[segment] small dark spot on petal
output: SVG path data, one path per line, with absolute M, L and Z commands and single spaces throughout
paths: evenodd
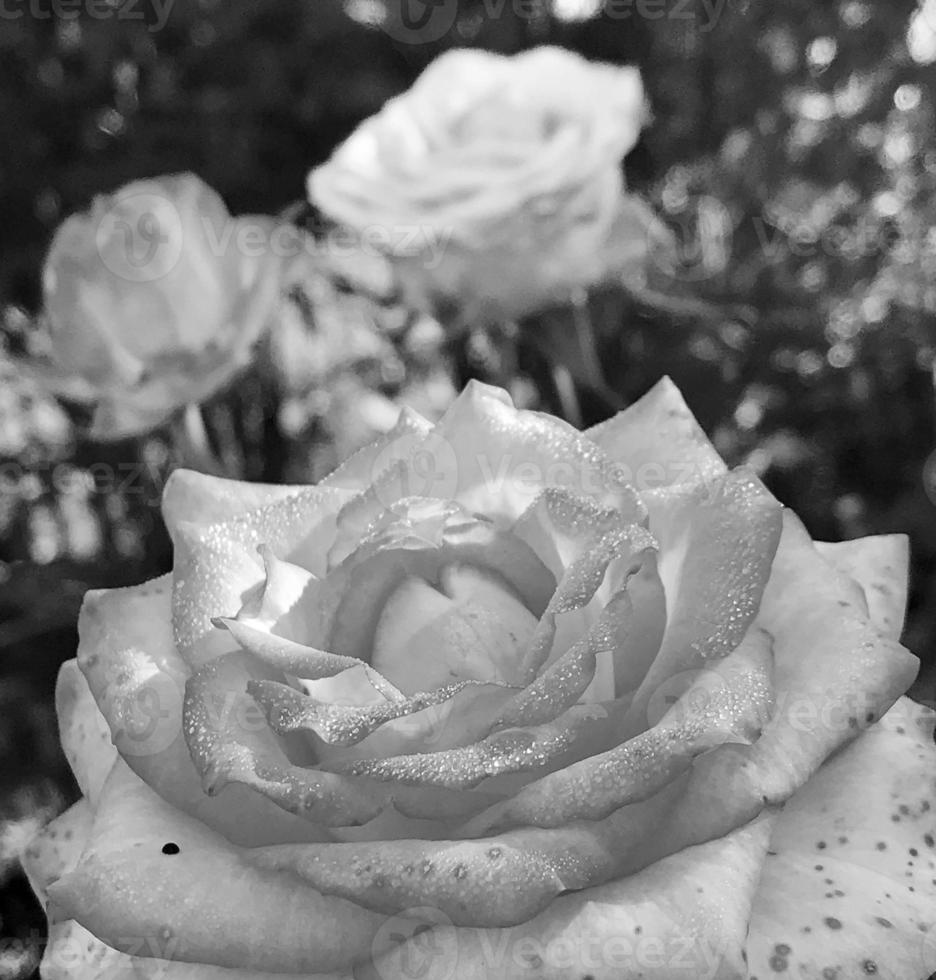
M 788 961 L 785 957 L 774 955 L 769 959 L 769 965 L 772 970 L 776 972 L 785 972 L 788 968 Z
M 893 928 L 893 925 L 891 921 L 883 917 L 876 917 L 876 921 L 884 928 Z
M 162 846 L 162 853 L 165 855 L 176 855 L 180 853 L 180 849 L 179 845 L 173 842 L 168 842 Z
M 826 917 L 824 920 L 825 925 L 830 929 L 834 930 L 838 930 L 842 928 L 842 924 L 841 921 L 834 917 Z
M 817 849 L 821 850 L 825 849 L 827 845 L 825 841 L 819 841 L 816 845 Z
M 877 964 L 872 960 L 868 959 L 863 962 L 862 967 L 865 974 L 872 975 L 878 972 Z
M 887 843 L 883 841 L 879 841 L 876 845 L 877 851 L 883 851 L 887 849 Z

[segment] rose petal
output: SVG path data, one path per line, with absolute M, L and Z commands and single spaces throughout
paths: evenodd
M 258 545 L 265 544 L 278 554 L 299 564 L 316 574 L 324 574 L 326 553 L 334 538 L 336 513 L 351 492 L 335 488 L 312 487 L 273 503 L 238 514 L 230 519 L 206 525 L 181 520 L 171 528 L 175 552 L 173 580 L 173 619 L 176 643 L 185 660 L 194 668 L 233 649 L 230 636 L 214 627 L 213 618 L 233 614 L 241 607 L 245 593 L 263 579 L 263 567 Z
M 841 572 L 852 578 L 863 588 L 871 620 L 884 635 L 897 641 L 902 631 L 906 608 L 909 576 L 909 545 L 906 535 L 878 535 L 837 543 L 816 543 L 817 551 Z
M 817 980 L 875 975 L 898 978 L 924 978 L 936 969 L 936 747 L 932 739 L 936 714 L 902 697 L 884 718 L 821 768 L 785 807 L 776 824 L 754 906 L 747 948 L 751 973 L 765 976 L 788 969 L 791 975 Z
M 688 768 L 696 756 L 726 742 L 752 743 L 768 720 L 773 703 L 771 639 L 761 631 L 752 631 L 733 654 L 696 676 L 687 690 L 656 726 L 617 747 L 589 757 L 526 785 L 512 798 L 469 821 L 463 829 L 466 836 L 477 837 L 515 826 L 557 827 L 575 820 L 599 820 L 627 805 L 647 799 Z
M 206 792 L 215 793 L 229 783 L 241 783 L 263 793 L 283 809 L 328 826 L 357 826 L 372 820 L 392 803 L 404 815 L 430 819 L 447 818 L 482 808 L 492 802 L 490 794 L 472 794 L 399 786 L 389 787 L 377 781 L 344 776 L 295 764 L 287 753 L 287 747 L 270 727 L 259 707 L 246 692 L 251 681 L 275 679 L 241 653 L 224 656 L 204 666 L 187 681 L 184 712 L 184 730 L 191 757 L 201 775 Z
M 510 930 L 436 927 L 355 971 L 356 980 L 406 980 L 416 967 L 425 976 L 445 975 L 474 980 L 565 980 L 587 976 L 597 980 L 621 980 L 626 977 L 666 980 L 682 976 L 708 980 L 726 980 L 744 975 L 743 942 L 769 832 L 769 821 L 761 819 L 709 844 L 684 850 L 631 877 L 561 897 L 535 918 Z
M 408 406 L 404 406 L 393 428 L 356 452 L 320 481 L 319 486 L 334 486 L 358 492 L 365 490 L 379 474 L 398 461 L 407 457 L 414 447 L 433 427 L 430 421 Z
M 322 839 L 322 832 L 309 822 L 287 814 L 264 797 L 244 787 L 232 786 L 217 798 L 206 797 L 182 735 L 183 693 L 190 670 L 176 650 L 172 641 L 170 575 L 136 587 L 87 593 L 80 615 L 78 662 L 100 711 L 108 723 L 116 748 L 134 772 L 170 803 L 206 822 L 209 826 L 238 843 L 258 843 L 287 838 L 294 840 Z
M 198 822 L 171 808 L 119 762 L 105 787 L 88 844 L 77 867 L 50 886 L 50 897 L 58 917 L 72 918 L 118 950 L 136 955 L 147 938 L 161 943 L 160 953 L 171 947 L 171 960 L 263 971 L 301 974 L 343 969 L 370 949 L 381 919 L 336 897 L 323 897 L 291 875 L 258 871 L 243 860 L 242 853 Z M 176 844 L 179 854 L 163 853 L 165 843 Z
M 639 400 L 612 418 L 588 430 L 586 435 L 622 466 L 626 479 L 642 493 L 656 488 L 709 482 L 725 474 L 726 466 L 689 410 L 679 390 L 668 377 L 664 377 Z
M 72 919 L 51 923 L 40 969 L 43 980 L 126 980 L 129 976 L 143 980 L 265 980 L 299 978 L 296 974 L 266 974 L 204 965 L 172 962 L 174 943 L 154 935 L 127 939 L 139 955 L 129 956 L 106 945 Z M 23 855 L 23 866 L 40 901 L 46 903 L 48 886 L 75 869 L 91 835 L 93 816 L 89 803 L 83 798 L 44 828 Z M 315 978 L 303 973 L 302 980 L 339 980 L 337 974 Z M 162 955 L 171 959 L 151 958 Z
M 778 709 L 752 753 L 752 761 L 761 768 L 764 794 L 774 803 L 788 799 L 833 751 L 881 716 L 911 684 L 918 670 L 918 659 L 891 639 L 882 636 L 852 599 L 854 582 L 838 573 L 820 556 L 799 520 L 787 510 L 781 540 L 756 623 L 774 636 Z
M 342 541 L 358 541 L 368 526 L 393 502 L 411 495 L 456 500 L 472 513 L 484 514 L 502 526 L 511 526 L 545 488 L 563 486 L 606 505 L 616 506 L 637 521 L 644 511 L 634 490 L 624 484 L 613 461 L 578 431 L 550 416 L 515 409 L 505 391 L 472 380 L 432 431 L 413 450 L 406 460 L 377 477 L 367 490 L 344 508 L 338 522 Z
M 89 802 L 82 798 L 44 827 L 31 842 L 23 853 L 21 862 L 33 890 L 41 903 L 46 905 L 48 887 L 76 865 L 91 829 L 93 810 Z
M 305 490 L 306 486 L 251 483 L 246 481 L 221 478 L 204 474 L 194 470 L 181 468 L 173 471 L 165 483 L 162 499 L 162 516 L 170 532 L 181 523 L 214 524 L 297 495 Z
M 715 478 L 711 484 L 673 495 L 663 509 L 651 510 L 651 529 L 660 542 L 660 573 L 666 593 L 667 624 L 659 652 L 634 699 L 629 735 L 646 727 L 646 709 L 652 696 L 668 679 L 683 671 L 695 669 L 729 653 L 741 640 L 758 611 L 780 535 L 782 507 L 754 476 L 740 470 Z
M 610 531 L 626 523 L 641 523 L 616 508 L 602 508 L 593 500 L 561 487 L 552 487 L 540 492 L 511 528 L 512 533 L 529 544 L 558 580 L 574 561 L 578 560 L 597 541 Z M 638 508 L 634 516 L 640 518 L 644 516 Z
M 93 806 L 117 756 L 110 727 L 98 708 L 86 681 L 79 668 L 77 659 L 65 661 L 60 669 L 56 686 L 55 701 L 62 747 L 80 789 Z
M 352 899 L 355 903 L 380 912 L 395 913 L 413 907 L 430 907 L 457 918 L 481 924 L 510 924 L 526 920 L 566 888 L 553 862 L 500 841 L 485 846 L 485 842 L 449 841 L 429 843 L 416 840 L 402 840 L 295 847 L 288 845 L 251 849 L 246 859 L 260 868 L 295 874 L 323 893 Z
M 348 972 L 321 974 L 271 973 L 186 963 L 140 955 L 130 956 L 102 943 L 91 933 L 72 920 L 51 924 L 40 969 L 43 980 L 151 980 L 352 980 Z M 172 940 L 163 943 L 156 937 L 145 937 L 129 943 L 142 954 L 157 953 L 172 955 L 173 945 Z
M 619 591 L 656 551 L 656 540 L 640 525 L 622 522 L 571 564 L 564 574 L 549 602 L 521 664 L 520 675 L 529 685 L 545 665 L 559 662 L 564 652 L 572 646 L 571 640 L 563 649 L 562 642 L 563 618 L 568 618 L 582 627 L 579 636 L 589 627 L 588 615 L 572 616 L 586 609 L 604 584 L 609 595 Z M 606 574 L 613 566 L 615 585 L 606 585 Z
M 384 512 L 365 543 L 328 574 L 316 599 L 319 634 L 310 641 L 338 654 L 369 661 L 375 645 L 376 628 L 388 599 L 407 577 L 416 577 L 437 584 L 446 568 L 465 563 L 503 578 L 535 617 L 542 615 L 556 586 L 552 575 L 528 545 L 486 520 L 478 519 L 458 505 L 416 497 L 396 503 L 393 508 Z
M 444 736 L 441 728 L 459 725 L 459 738 L 464 735 L 469 713 L 495 713 L 512 691 L 475 681 L 465 681 L 426 692 L 419 692 L 400 701 L 387 701 L 361 706 L 333 704 L 309 696 L 285 684 L 271 681 L 260 681 L 249 684 L 248 691 L 264 711 L 274 731 L 278 734 L 300 731 L 312 731 L 328 745 L 363 747 L 371 735 L 379 732 L 380 738 L 369 740 L 386 755 L 392 755 L 394 741 L 401 745 L 420 744 L 419 731 L 424 728 L 425 743 L 437 744 Z M 398 734 L 386 723 L 406 718 L 413 735 Z M 487 706 L 493 692 L 501 694 L 492 707 Z M 458 709 L 454 718 L 452 708 L 457 704 Z
M 376 758 L 364 758 L 329 767 L 333 770 L 411 785 L 448 787 L 454 789 L 472 788 L 487 778 L 499 775 L 534 771 L 546 767 L 565 754 L 591 729 L 605 723 L 606 713 L 600 706 L 580 705 L 572 708 L 553 723 L 532 727 L 503 729 L 473 744 L 451 749 Z

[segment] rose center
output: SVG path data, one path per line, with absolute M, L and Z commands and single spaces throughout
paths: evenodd
M 453 563 L 442 568 L 436 587 L 419 576 L 407 576 L 391 593 L 377 623 L 371 665 L 406 695 L 467 680 L 517 684 L 517 665 L 536 628 L 537 620 L 501 576 L 471 564 Z

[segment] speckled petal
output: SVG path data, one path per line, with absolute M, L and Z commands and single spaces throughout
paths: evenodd
M 809 980 L 837 980 L 873 976 L 904 980 L 921 980 L 936 970 L 936 745 L 932 739 L 936 714 L 902 697 L 882 720 L 824 765 L 785 807 L 777 822 L 755 902 L 747 948 L 751 977 L 768 978 L 783 973 Z
M 46 904 L 48 887 L 76 865 L 90 832 L 94 815 L 93 809 L 86 799 L 82 798 L 46 825 L 29 844 L 22 855 L 21 861 L 30 883 L 41 903 Z
M 476 812 L 492 802 L 491 794 L 473 794 L 383 784 L 377 781 L 339 775 L 311 768 L 314 761 L 307 743 L 279 738 L 247 691 L 250 682 L 275 679 L 256 662 L 239 653 L 224 656 L 204 666 L 187 681 L 184 712 L 184 732 L 193 762 L 200 773 L 206 792 L 215 793 L 230 783 L 241 783 L 262 793 L 285 810 L 327 826 L 358 826 L 369 822 L 392 804 L 404 815 L 428 819 L 452 818 L 464 812 Z
M 351 493 L 340 489 L 312 487 L 275 502 L 213 524 L 180 521 L 172 528 L 175 553 L 173 579 L 173 619 L 175 640 L 181 654 L 191 666 L 196 667 L 234 649 L 234 644 L 228 634 L 214 628 L 214 617 L 234 615 L 241 606 L 246 592 L 264 579 L 264 568 L 258 546 L 266 545 L 276 553 L 318 575 L 324 573 L 327 552 L 334 538 L 336 513 Z
M 148 939 L 160 951 L 170 950 L 173 961 L 299 974 L 344 969 L 370 950 L 381 919 L 339 898 L 323 896 L 300 882 L 295 876 L 260 871 L 243 860 L 241 853 L 197 821 L 183 815 L 164 802 L 119 762 L 105 787 L 88 844 L 76 868 L 49 887 L 50 898 L 56 918 L 72 918 L 115 949 L 138 955 Z M 178 848 L 178 853 L 164 853 L 167 842 Z
M 145 940 L 136 942 L 140 955 L 131 956 L 106 945 L 73 920 L 51 924 L 40 970 L 42 980 L 352 980 L 349 972 L 322 974 L 272 973 L 221 967 L 197 963 L 183 963 L 156 957 L 149 957 L 148 953 L 172 955 L 172 944 Z
M 544 769 L 568 753 L 595 728 L 603 728 L 608 713 L 599 705 L 578 705 L 571 708 L 554 722 L 534 727 L 504 729 L 472 744 L 457 748 L 379 758 L 363 758 L 331 767 L 338 771 L 411 785 L 448 787 L 454 789 L 472 788 L 490 777 L 507 774 L 533 772 Z
M 369 487 L 376 477 L 394 463 L 407 457 L 415 445 L 421 441 L 433 427 L 431 422 L 409 407 L 404 406 L 394 427 L 368 445 L 359 450 L 342 463 L 331 473 L 320 481 L 319 486 L 332 486 L 359 492 Z
M 180 523 L 211 524 L 231 519 L 241 514 L 269 505 L 296 495 L 308 488 L 304 486 L 254 483 L 211 476 L 193 470 L 181 468 L 173 471 L 165 483 L 162 499 L 162 515 L 170 534 Z
M 909 544 L 906 535 L 878 535 L 837 543 L 815 543 L 819 553 L 837 569 L 855 580 L 864 592 L 871 620 L 884 635 L 896 641 L 902 632 L 906 608 L 909 576 Z
M 181 980 L 298 980 L 297 974 L 271 974 L 172 961 L 174 943 L 154 937 L 136 939 L 136 955 L 130 956 L 106 945 L 72 919 L 51 923 L 40 969 L 42 980 Z M 44 904 L 48 886 L 76 867 L 92 832 L 93 814 L 86 800 L 79 801 L 44 828 L 23 855 L 23 863 L 33 889 Z M 341 980 L 338 974 L 312 976 L 303 973 L 302 980 Z
M 619 526 L 608 532 L 567 568 L 553 594 L 523 658 L 519 674 L 527 684 L 531 684 L 544 668 L 560 661 L 562 657 L 599 617 L 604 604 L 628 582 L 657 550 L 656 540 L 646 529 L 636 524 Z
M 688 408 L 680 392 L 669 378 L 665 377 L 635 403 L 612 418 L 588 430 L 585 434 L 622 467 L 627 479 L 642 493 L 656 488 L 710 482 L 726 473 L 725 465 Z
M 520 516 L 511 528 L 512 533 L 529 544 L 558 580 L 569 566 L 606 533 L 624 523 L 638 523 L 643 514 L 636 507 L 633 515 L 624 515 L 617 509 L 600 507 L 593 500 L 564 488 L 553 487 L 542 491 Z
M 918 668 L 918 659 L 893 640 L 881 634 L 854 598 L 854 580 L 836 571 L 817 551 L 800 521 L 788 510 L 784 516 L 784 530 L 756 623 L 774 636 L 778 710 L 753 750 L 752 759 L 762 770 L 764 795 L 772 802 L 782 802 L 803 784 L 830 754 L 879 718 L 912 683 Z
M 512 798 L 473 819 L 463 828 L 466 836 L 476 837 L 516 826 L 558 827 L 575 820 L 599 820 L 627 805 L 647 799 L 688 769 L 695 757 L 727 742 L 753 743 L 768 720 L 773 704 L 771 640 L 763 631 L 752 631 L 732 655 L 711 665 L 691 679 L 686 690 L 653 728 L 613 749 L 598 753 L 526 785 Z
M 554 417 L 514 408 L 505 391 L 472 380 L 431 432 L 418 444 L 400 465 L 387 469 L 360 497 L 345 507 L 340 518 L 343 539 L 358 539 L 390 502 L 413 495 L 455 500 L 472 512 L 486 515 L 502 526 L 510 527 L 545 487 L 561 486 L 600 502 L 636 512 L 642 509 L 635 491 L 622 480 L 619 469 L 603 451 L 579 432 Z
M 270 801 L 243 786 L 231 786 L 215 799 L 205 795 L 182 734 L 183 691 L 190 672 L 173 645 L 171 621 L 171 577 L 166 576 L 136 587 L 87 593 L 80 615 L 78 662 L 99 709 L 109 726 L 116 747 L 132 770 L 166 800 L 238 843 L 260 843 L 287 838 L 293 840 L 323 839 L 323 834 L 311 822 L 287 814 Z
M 80 789 L 93 806 L 117 756 L 112 739 L 110 727 L 98 708 L 86 681 L 79 668 L 77 659 L 65 661 L 60 669 L 56 686 L 55 701 L 62 747 Z
M 338 656 L 282 637 L 251 625 L 249 620 L 219 618 L 217 622 L 231 633 L 241 647 L 269 666 L 305 679 L 316 680 L 334 676 L 346 670 L 360 666 L 361 662 L 355 658 Z
M 342 897 L 376 911 L 393 914 L 415 907 L 431 907 L 458 921 L 469 921 L 475 924 L 511 924 L 529 919 L 567 887 L 557 871 L 553 860 L 502 841 L 403 841 L 271 847 L 253 849 L 246 858 L 259 867 L 297 874 L 313 887 L 325 893 Z
M 420 744 L 419 731 L 425 728 L 423 745 L 440 747 L 440 742 L 461 741 L 465 734 L 472 734 L 471 715 L 495 716 L 498 708 L 511 693 L 509 689 L 474 681 L 456 683 L 428 692 L 419 692 L 403 699 L 360 706 L 333 704 L 314 698 L 288 685 L 272 681 L 260 681 L 249 684 L 248 691 L 264 711 L 274 731 L 281 735 L 296 731 L 312 731 L 328 745 L 355 746 L 368 741 L 384 755 L 393 755 L 393 741 L 401 745 Z M 387 723 L 405 718 L 410 737 L 394 737 L 393 727 Z M 459 730 L 445 737 L 444 727 Z M 380 738 L 368 738 L 376 733 Z
M 608 980 L 639 978 L 643 980 L 733 980 L 744 975 L 743 944 L 751 906 L 769 834 L 769 820 L 763 818 L 707 845 L 688 848 L 628 878 L 560 897 L 535 918 L 511 929 L 454 928 L 447 924 L 419 934 L 372 963 L 355 969 L 355 980 L 410 980 L 416 967 L 424 977 L 458 977 L 462 980 Z
M 646 727 L 648 702 L 669 678 L 728 654 L 738 645 L 758 611 L 781 533 L 782 507 L 754 476 L 739 469 L 715 479 L 712 483 L 673 494 L 662 508 L 651 507 L 651 530 L 660 542 L 660 573 L 666 593 L 667 623 L 660 650 L 635 697 L 628 734 L 635 734 Z

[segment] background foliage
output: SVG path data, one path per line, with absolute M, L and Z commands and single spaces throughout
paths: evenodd
M 555 42 L 607 60 L 641 65 L 655 117 L 628 161 L 628 182 L 652 201 L 674 233 L 681 263 L 638 295 L 597 297 L 599 343 L 609 388 L 628 402 L 669 372 L 727 459 L 751 464 L 821 539 L 906 530 L 913 546 L 913 591 L 905 642 L 925 661 L 916 696 L 933 700 L 936 624 L 936 421 L 933 384 L 936 341 L 936 144 L 933 137 L 936 47 L 936 3 L 810 0 L 660 0 L 631 4 L 585 0 L 459 2 L 457 22 L 440 37 L 399 41 L 399 10 L 377 0 L 174 0 L 164 25 L 156 4 L 114 2 L 108 18 L 33 0 L 6 4 L 0 24 L 0 300 L 7 344 L 14 349 L 38 303 L 42 255 L 56 223 L 95 195 L 136 177 L 192 169 L 220 191 L 233 211 L 277 212 L 302 196 L 306 171 L 446 47 L 465 43 L 510 52 L 538 43 Z M 51 693 L 58 663 L 74 654 L 77 606 L 86 587 L 133 583 L 167 569 L 171 553 L 155 507 L 174 452 L 166 433 L 103 448 L 80 441 L 62 409 L 0 362 L 0 974 L 0 978 L 30 976 L 41 941 L 41 914 L 15 870 L 14 853 L 33 827 L 76 795 L 56 742 Z M 221 443 L 246 446 L 241 464 L 251 478 L 301 479 L 320 474 L 349 445 L 383 422 L 391 399 L 405 398 L 432 412 L 469 376 L 523 375 L 538 401 L 555 409 L 535 336 L 521 334 L 518 362 L 502 360 L 496 344 L 443 345 L 430 326 L 389 307 L 370 307 L 325 280 L 284 318 L 256 373 L 209 408 L 209 420 Z M 608 401 L 585 394 L 586 422 L 608 415 Z

